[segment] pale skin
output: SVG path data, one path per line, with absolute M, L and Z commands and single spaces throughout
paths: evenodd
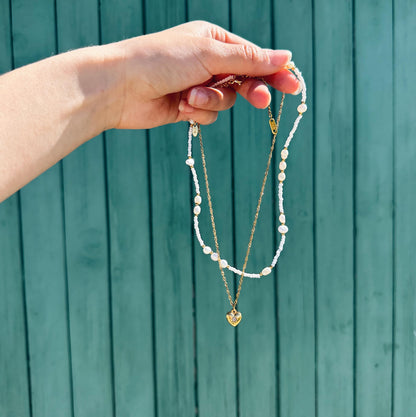
M 252 78 L 230 88 L 210 88 L 206 86 L 211 80 L 225 74 L 247 75 L 253 77 L 262 77 L 270 86 L 286 93 L 299 93 L 299 82 L 285 67 L 291 59 L 290 51 L 262 49 L 246 40 L 207 22 L 190 22 L 167 30 L 106 45 L 85 48 L 64 53 L 12 71 L 0 77 L 0 197 L 1 202 L 85 142 L 108 129 L 145 129 L 191 119 L 208 125 L 216 120 L 218 112 L 233 107 L 237 92 L 257 108 L 266 108 L 270 101 L 270 91 L 260 79 Z

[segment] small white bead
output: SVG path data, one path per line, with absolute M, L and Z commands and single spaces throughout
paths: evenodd
M 301 103 L 297 108 L 297 109 L 299 113 L 303 113 L 307 111 L 307 105 L 305 103 Z
M 224 259 L 221 259 L 220 264 L 220 265 L 222 268 L 226 268 L 228 266 L 228 262 Z
M 279 219 L 279 220 L 281 223 L 285 223 L 286 219 L 285 220 L 285 216 L 284 214 L 280 214 Z
M 195 215 L 199 215 L 201 211 L 201 207 L 199 206 L 195 206 L 193 210 L 193 211 Z
M 216 254 L 215 252 L 211 254 L 211 259 L 214 261 L 218 261 L 219 257 L 217 253 Z
M 281 170 L 285 170 L 287 166 L 286 162 L 285 161 L 281 161 L 279 164 L 279 169 Z
M 186 164 L 189 166 L 193 166 L 194 164 L 194 160 L 193 158 L 189 158 L 186 160 Z
M 278 174 L 278 180 L 280 181 L 284 181 L 286 177 L 285 173 L 282 172 Z
M 281 224 L 278 228 L 278 231 L 283 234 L 287 233 L 288 232 L 288 228 L 287 226 L 282 224 L 282 226 Z
M 194 199 L 195 204 L 199 204 L 197 205 L 201 204 L 202 200 L 201 196 L 197 195 Z
M 281 152 L 281 156 L 284 161 L 288 156 L 289 153 L 287 149 L 283 149 Z
M 262 273 L 260 274 L 265 275 L 269 275 L 271 272 L 271 268 L 269 267 L 265 267 L 262 271 Z
M 204 254 L 210 254 L 212 251 L 210 247 L 209 246 L 205 246 L 203 249 Z

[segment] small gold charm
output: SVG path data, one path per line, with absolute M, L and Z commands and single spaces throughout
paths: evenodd
M 230 324 L 234 327 L 236 327 L 240 322 L 242 318 L 242 314 L 239 312 L 234 308 L 226 314 L 226 318 L 229 323 Z
M 192 133 L 195 138 L 198 134 L 199 129 L 197 124 L 195 124 L 197 123 L 193 124 L 192 129 Z
M 273 135 L 276 135 L 277 133 L 277 126 L 276 122 L 274 118 L 271 118 L 269 121 L 270 127 Z

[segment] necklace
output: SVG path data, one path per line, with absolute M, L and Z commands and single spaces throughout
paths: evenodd
M 204 254 L 210 255 L 211 259 L 218 263 L 220 271 L 226 290 L 229 302 L 232 308 L 226 315 L 227 321 L 234 327 L 240 323 L 243 315 L 236 309 L 241 290 L 244 277 L 259 278 L 270 274 L 282 252 L 288 230 L 283 205 L 283 183 L 286 178 L 285 171 L 287 165 L 286 160 L 289 154 L 288 148 L 304 112 L 307 110 L 306 101 L 306 86 L 301 73 L 291 61 L 287 68 L 293 71 L 301 85 L 302 98 L 301 103 L 297 108 L 298 114 L 281 152 L 281 161 L 279 165 L 280 172 L 278 176 L 279 220 L 280 224 L 278 230 L 281 235 L 280 243 L 270 266 L 264 267 L 260 273 L 251 273 L 245 272 L 251 248 L 268 174 L 277 136 L 285 96 L 283 93 L 276 122 L 273 116 L 270 106 L 268 106 L 269 125 L 273 136 L 267 164 L 252 226 L 242 271 L 230 265 L 226 259 L 221 259 L 216 229 L 208 178 L 205 155 L 200 125 L 191 120 L 189 124 L 188 137 L 188 158 L 185 163 L 190 167 L 195 187 L 196 195 L 194 199 L 195 205 L 193 210 L 194 214 L 194 227 L 196 235 Z M 194 165 L 195 161 L 192 157 L 192 139 L 199 136 L 199 139 L 204 176 L 216 252 L 204 244 L 199 228 L 198 217 L 201 212 L 200 205 L 202 201 L 197 174 Z M 233 301 L 224 271 L 225 268 L 240 276 L 238 288 Z M 232 75 L 211 85 L 211 87 L 227 87 L 235 83 L 240 84 L 247 76 L 239 77 Z

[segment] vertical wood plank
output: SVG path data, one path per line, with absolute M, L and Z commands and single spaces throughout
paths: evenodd
M 216 263 L 212 262 L 209 256 L 203 254 L 197 239 L 194 236 L 195 264 L 195 289 L 196 311 L 198 387 L 198 411 L 200 417 L 219 416 L 235 416 L 237 411 L 236 392 L 236 375 L 235 332 L 226 321 L 225 314 L 230 308 L 222 279 Z M 209 179 L 221 256 L 229 262 L 233 262 L 233 216 L 232 168 L 231 111 L 220 113 L 218 120 L 212 125 L 202 127 Z M 227 28 L 229 24 L 229 4 L 221 0 L 213 0 L 209 2 L 189 2 L 189 20 L 203 19 Z M 203 199 L 202 212 L 199 218 L 200 229 L 206 242 L 210 247 L 215 248 L 207 201 L 198 139 L 195 139 L 193 147 Z M 232 292 L 234 282 L 232 274 L 226 274 Z
M 353 324 L 353 292 L 354 286 L 353 271 L 353 119 L 352 22 L 352 10 L 350 1 L 335 1 L 331 2 L 316 0 L 314 14 L 315 40 L 315 98 L 314 102 L 316 142 L 315 147 L 315 203 L 316 245 L 317 347 L 317 407 L 319 416 L 341 415 L 347 417 L 353 415 L 353 353 L 354 349 Z
M 195 413 L 193 321 L 193 278 L 191 248 L 192 242 L 190 218 L 190 189 L 186 164 L 185 166 L 187 126 L 183 123 L 154 129 L 149 132 L 150 163 L 153 245 L 154 303 L 155 317 L 157 403 L 157 412 L 159 416 L 186 417 L 191 416 Z M 146 32 L 152 32 L 168 28 L 185 21 L 185 2 L 181 0 L 172 1 L 168 3 L 162 0 L 146 1 Z
M 313 171 L 314 167 L 313 154 L 313 59 L 312 2 L 301 3 L 294 1 L 283 2 L 274 1 L 275 47 L 292 50 L 294 61 L 303 74 L 307 87 L 307 100 L 308 110 L 305 114 L 291 144 L 286 173 L 284 203 L 287 224 L 289 228 L 285 248 L 278 263 L 278 286 L 279 380 L 280 416 L 309 417 L 315 415 L 315 334 L 314 261 L 314 247 L 313 224 L 314 207 L 313 192 Z M 281 146 L 292 126 L 297 113 L 296 109 L 301 97 L 287 95 L 280 130 L 280 152 Z M 280 155 L 276 154 L 275 164 L 280 163 Z
M 111 130 L 106 133 L 106 147 L 110 237 L 111 235 L 111 272 L 114 350 L 115 403 L 117 417 L 150 416 L 155 416 L 154 367 L 154 359 L 152 337 L 152 287 L 150 222 L 149 209 L 148 169 L 146 135 L 145 131 L 127 131 Z M 114 7 L 113 0 L 103 0 L 101 4 L 101 26 L 103 43 L 120 40 L 127 37 L 137 36 L 143 33 L 143 11 L 139 1 L 126 0 Z
M 277 409 L 276 336 L 275 273 L 262 279 L 244 279 L 239 307 L 243 315 L 243 320 L 238 329 L 239 415 L 243 417 L 257 415 L 275 415 Z M 269 128 L 267 110 L 255 110 L 247 103 L 240 100 L 234 108 L 233 126 L 234 138 L 234 180 L 235 194 L 234 201 L 236 260 L 237 267 L 242 268 L 269 152 L 271 141 L 271 133 Z M 232 1 L 232 31 L 263 47 L 271 47 L 272 41 L 270 14 L 270 1 L 263 2 L 260 8 L 255 1 Z M 269 175 L 246 272 L 259 272 L 271 263 L 275 252 L 272 191 L 273 169 Z
M 393 152 L 392 27 L 392 3 L 379 1 L 355 1 L 355 37 L 356 51 L 355 66 L 356 82 L 355 88 L 356 140 L 357 145 L 355 180 L 356 247 L 356 415 L 386 417 L 391 415 L 392 317 L 392 277 L 393 259 L 392 212 L 393 166 L 391 159 Z
M 0 204 L 0 375 L 0 415 L 5 416 L 11 415 L 21 417 L 29 417 L 30 413 L 28 365 L 26 354 L 26 334 L 22 269 L 19 205 L 17 193 Z M 13 63 L 10 11 L 10 2 L 2 1 L 0 5 L 0 37 L 2 41 L 0 45 L 0 75 L 12 69 Z
M 68 323 L 66 299 L 65 265 L 62 194 L 61 183 L 60 166 L 56 165 L 21 190 L 22 226 L 25 278 L 26 286 L 27 310 L 33 417 L 55 417 L 71 415 L 72 400 L 71 396 L 70 369 L 68 355 Z M 35 3 L 27 0 L 12 0 L 13 29 L 13 45 L 16 68 L 53 54 L 56 50 L 55 39 L 55 23 L 54 2 L 50 0 L 43 0 Z
M 79 417 L 96 414 L 105 417 L 113 416 L 112 379 L 112 367 L 108 270 L 106 200 L 104 165 L 103 140 L 100 135 L 73 152 L 63 160 L 63 188 L 64 192 L 69 311 L 74 402 L 74 414 Z M 57 18 L 58 44 L 60 52 L 99 43 L 98 2 L 94 0 L 69 2 L 57 0 Z
M 395 105 L 394 120 L 395 155 L 394 159 L 395 169 L 395 308 L 394 334 L 395 344 L 394 367 L 394 416 L 405 415 L 416 409 L 416 274 L 416 260 L 413 249 L 416 245 L 414 208 L 415 203 L 416 147 L 415 141 L 416 129 L 413 110 L 414 94 L 414 76 L 416 72 L 416 45 L 414 37 L 414 23 L 416 19 L 416 4 L 411 0 L 395 0 L 394 5 L 394 101 Z

